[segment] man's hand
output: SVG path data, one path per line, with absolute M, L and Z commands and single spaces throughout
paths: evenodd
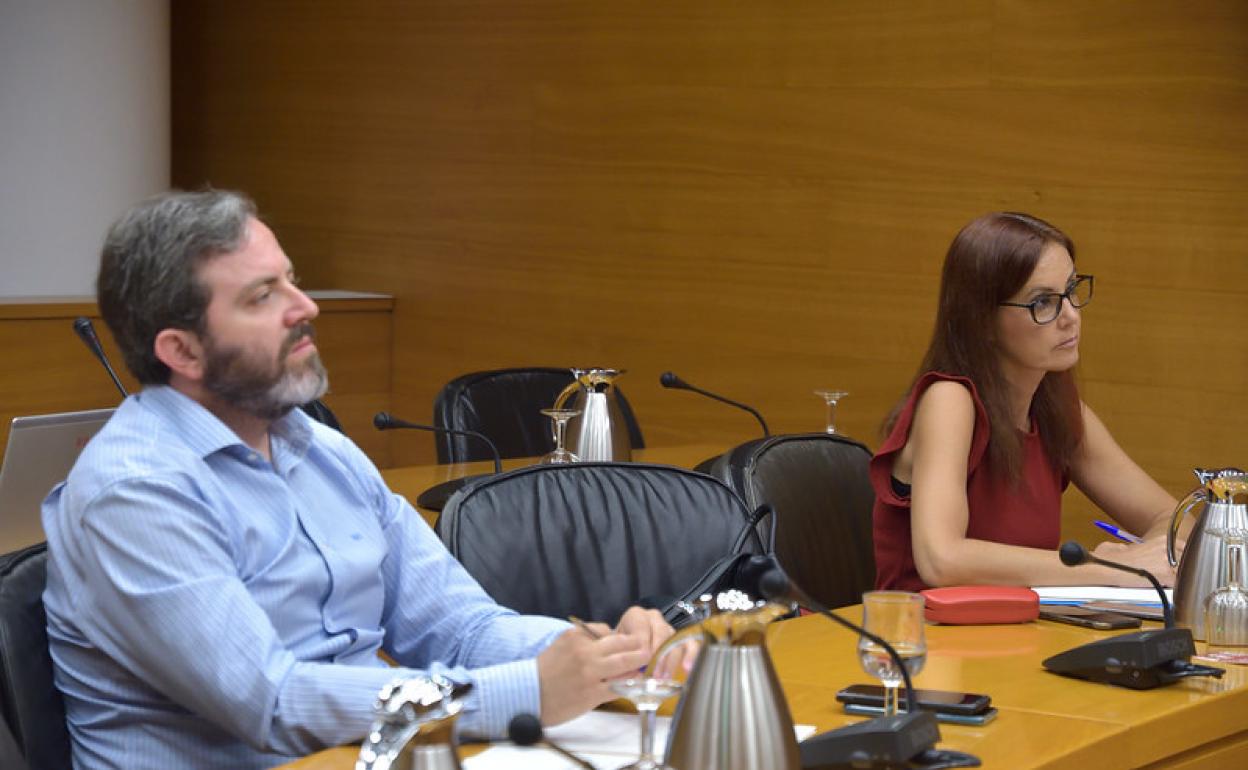
M 573 628 L 563 633 L 536 658 L 541 692 L 541 721 L 548 726 L 562 723 L 616 697 L 608 685 L 609 680 L 637 674 L 648 664 L 653 654 L 674 632 L 657 611 L 633 607 L 624 613 L 613 632 L 600 623 L 587 624 L 587 629 Z M 596 640 L 588 631 L 600 634 Z
M 621 617 L 616 626 L 616 633 L 632 636 L 640 640 L 646 647 L 650 655 L 654 654 L 664 642 L 673 635 L 674 631 L 670 625 L 664 620 L 661 613 L 653 609 L 644 609 L 635 606 L 628 609 Z
M 647 664 L 651 652 L 641 639 L 621 633 L 609 633 L 596 640 L 583 629 L 575 628 L 566 631 L 538 656 L 537 663 L 541 696 L 541 722 L 548 726 L 565 722 L 615 697 L 606 681 L 636 672 Z

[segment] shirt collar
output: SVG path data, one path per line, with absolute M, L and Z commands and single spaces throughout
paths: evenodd
M 275 467 L 287 469 L 291 468 L 305 456 L 312 439 L 311 418 L 300 409 L 296 408 L 272 423 L 270 428 L 271 448 Z
M 240 447 L 243 451 L 251 452 L 238 435 L 203 405 L 169 385 L 148 385 L 135 397 L 141 405 L 151 410 L 176 429 L 183 442 L 201 458 L 230 447 Z M 305 455 L 311 440 L 312 431 L 308 423 L 310 419 L 297 407 L 270 425 L 271 449 L 278 467 L 290 467 Z

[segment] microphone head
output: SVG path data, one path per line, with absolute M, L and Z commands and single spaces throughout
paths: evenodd
M 515 744 L 521 746 L 531 746 L 543 740 L 543 730 L 540 721 L 535 715 L 528 713 L 520 713 L 513 717 L 508 726 L 508 737 Z
M 390 414 L 384 411 L 381 411 L 376 414 L 373 419 L 373 424 L 376 430 L 385 430 L 392 427 L 392 418 Z
M 92 321 L 86 317 L 77 317 L 73 322 L 73 327 L 76 333 L 80 336 L 85 336 L 90 334 L 93 329 Z
M 758 580 L 759 593 L 768 600 L 785 600 L 790 599 L 790 580 L 782 568 L 775 566 L 763 573 Z
M 687 384 L 681 378 L 671 371 L 666 371 L 661 374 L 659 380 L 662 387 L 667 388 L 686 388 Z
M 1063 544 L 1059 550 L 1059 555 L 1062 562 L 1067 566 L 1075 566 L 1083 563 L 1088 559 L 1088 554 L 1085 548 L 1079 543 L 1075 541 L 1070 541 Z

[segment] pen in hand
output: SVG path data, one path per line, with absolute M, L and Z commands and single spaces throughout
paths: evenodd
M 593 629 L 583 620 L 575 616 L 568 616 L 568 620 L 578 628 L 595 640 L 601 639 L 603 635 Z
M 1145 541 L 1137 536 L 1112 524 L 1098 520 L 1093 523 L 1101 529 L 1110 534 L 1124 541 L 1135 544 L 1140 544 Z

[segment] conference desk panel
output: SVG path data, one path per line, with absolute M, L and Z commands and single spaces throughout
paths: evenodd
M 1117 725 L 1065 716 L 1000 708 L 997 718 L 983 726 L 939 724 L 942 739 L 937 747 L 968 752 L 980 758 L 985 768 L 1057 768 L 1095 766 L 1101 770 L 1128 766 L 1103 762 L 1100 758 L 1103 752 L 1116 750 L 1122 740 L 1123 729 Z M 784 692 L 796 724 L 813 724 L 819 733 L 863 721 L 862 717 L 846 715 L 835 698 L 835 692 L 845 685 L 869 680 L 860 670 L 846 672 L 849 677 L 841 682 L 811 682 L 780 675 Z M 802 667 L 799 661 L 782 659 L 793 651 L 776 649 L 777 636 L 773 633 L 770 644 L 775 652 L 773 660 L 779 670 L 783 662 L 789 670 Z M 777 632 L 786 624 L 799 621 L 787 621 L 776 625 Z M 851 645 L 850 653 L 856 668 L 856 658 Z
M 1101 632 L 1045 621 L 1001 626 L 927 626 L 928 659 L 923 671 L 915 678 L 915 687 L 987 693 L 1001 712 L 997 720 L 982 727 L 941 726 L 947 745 L 987 757 L 989 750 L 960 742 L 974 736 L 963 731 L 981 732 L 990 743 L 1006 740 L 997 728 L 1017 720 L 1020 715 L 1045 716 L 1075 721 L 1092 730 L 1085 733 L 1063 728 L 1049 736 L 1070 763 L 1066 751 L 1081 751 L 1082 735 L 1096 737 L 1097 768 L 1148 766 L 1183 754 L 1220 747 L 1237 752 L 1243 763 L 1195 765 L 1213 767 L 1248 766 L 1248 674 L 1242 666 L 1229 666 L 1223 679 L 1193 678 L 1150 691 L 1136 691 L 1057 676 L 1042 669 L 1041 661 L 1064 650 L 1120 632 Z M 798 685 L 835 690 L 852 683 L 872 681 L 861 671 L 855 654 L 857 639 L 852 633 L 814 617 L 774 624 L 768 642 L 778 675 L 787 688 Z M 1017 767 L 1045 766 L 1040 752 L 1033 758 L 1010 749 Z M 841 611 L 850 620 L 861 620 L 860 606 Z
M 1043 622 L 1015 626 L 967 627 L 928 626 L 929 664 L 916 680 L 916 686 L 990 693 L 1000 713 L 995 720 L 983 726 L 941 725 L 941 747 L 965 751 L 982 758 L 985 768 L 1048 768 L 1095 767 L 1099 770 L 1122 770 L 1141 767 L 1222 768 L 1245 766 L 1244 722 L 1248 717 L 1248 693 L 1242 671 L 1230 671 L 1220 684 L 1181 683 L 1153 691 L 1134 691 L 1070 680 L 1044 672 L 1038 663 L 1047 653 L 1103 637 L 1101 633 Z M 862 720 L 844 713 L 834 694 L 849 683 L 870 681 L 858 666 L 855 636 L 819 617 L 811 616 L 772 624 L 767 642 L 795 722 L 814 725 L 820 733 Z M 353 765 L 357 750 L 341 746 L 287 765 L 287 770 L 346 770 Z M 468 757 L 481 749 L 470 745 L 461 752 Z M 850 618 L 860 615 L 860 607 L 844 610 Z M 1031 642 L 1028 649 L 1019 651 L 1019 638 Z M 966 643 L 972 636 L 979 636 L 973 646 Z

